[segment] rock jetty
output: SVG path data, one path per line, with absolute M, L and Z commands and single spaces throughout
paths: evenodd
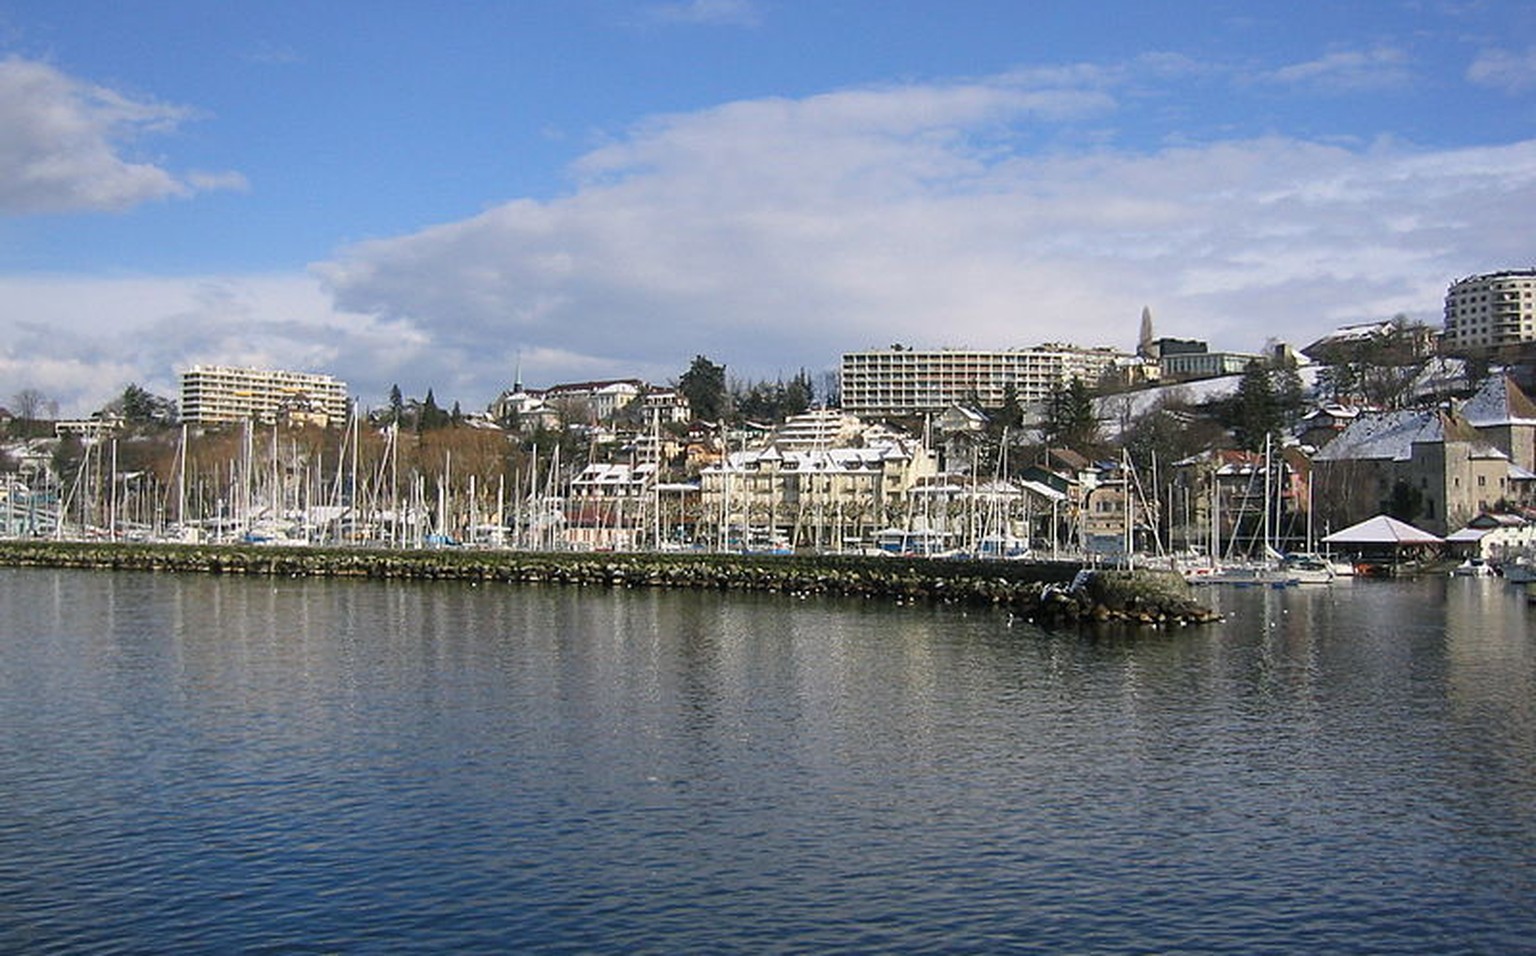
M 1212 622 L 1220 616 L 1194 600 L 1187 584 L 1176 574 L 1159 571 L 1085 571 L 1078 565 L 1054 562 L 933 560 L 888 557 L 751 555 L 688 553 L 560 553 L 464 549 L 392 550 L 258 546 L 0 541 L 0 565 L 188 573 L 434 580 L 616 587 L 656 587 L 774 592 L 800 596 L 833 595 L 893 601 L 997 606 L 1046 625 L 1105 622 L 1152 626 L 1186 625 Z

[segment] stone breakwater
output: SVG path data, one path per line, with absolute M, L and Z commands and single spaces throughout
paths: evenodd
M 1041 624 L 1112 622 L 1151 626 L 1208 623 L 1220 617 L 1193 599 L 1188 585 L 1176 574 L 1154 571 L 1103 571 L 1080 575 L 1077 565 L 1043 562 L 997 562 L 837 556 L 767 556 L 684 553 L 680 554 L 562 553 L 477 550 L 377 550 L 244 546 L 10 541 L 0 543 L 0 565 L 189 573 L 431 580 L 620 587 L 657 587 L 774 592 L 798 596 L 833 595 L 909 603 L 917 602 L 1001 607 Z

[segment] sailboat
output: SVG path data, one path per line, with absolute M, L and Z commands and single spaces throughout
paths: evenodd
M 1221 555 L 1219 512 L 1220 491 L 1214 471 L 1212 475 L 1212 560 L 1209 567 L 1187 572 L 1185 577 L 1191 584 L 1232 584 L 1236 585 L 1284 587 L 1302 583 L 1304 577 L 1313 577 L 1320 570 L 1308 560 L 1305 567 L 1290 565 L 1271 545 L 1270 510 L 1272 501 L 1270 444 L 1266 439 L 1264 459 L 1264 481 L 1262 535 L 1262 554 L 1260 559 L 1225 564 L 1217 556 Z M 1325 561 L 1319 561 L 1322 570 L 1331 576 L 1331 570 Z

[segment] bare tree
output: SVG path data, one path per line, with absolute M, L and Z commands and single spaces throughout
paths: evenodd
M 31 421 L 36 419 L 41 411 L 50 406 L 48 399 L 40 390 L 28 387 L 21 390 L 12 397 L 13 413 L 18 419 L 25 421 Z

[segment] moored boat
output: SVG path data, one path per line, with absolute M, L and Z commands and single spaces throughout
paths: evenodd
M 1330 584 L 1336 579 L 1337 573 L 1331 562 L 1319 555 L 1311 553 L 1298 553 L 1285 556 L 1280 567 L 1281 571 L 1295 578 L 1297 583 L 1306 584 Z
M 1521 557 L 1510 563 L 1506 564 L 1500 569 L 1502 575 L 1507 582 L 1515 584 L 1528 584 L 1536 582 L 1536 564 Z
M 1495 569 L 1480 557 L 1469 557 L 1450 571 L 1451 575 L 1461 577 L 1490 577 L 1495 576 Z

